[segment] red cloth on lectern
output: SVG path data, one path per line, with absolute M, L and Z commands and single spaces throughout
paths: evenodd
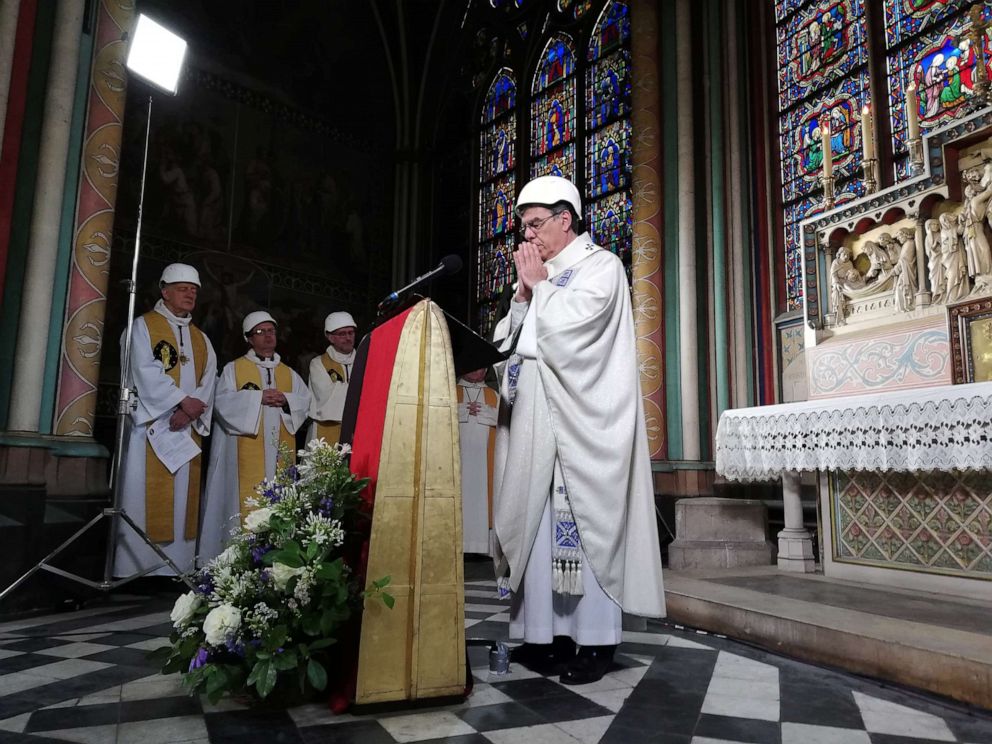
M 411 307 L 374 330 L 370 338 L 352 444 L 350 469 L 357 478 L 369 478 L 369 482 L 362 494 L 370 519 L 375 496 L 387 404 L 399 341 L 407 317 Z M 358 651 L 360 640 L 360 618 L 355 617 L 341 630 L 338 649 L 342 653 L 340 675 L 329 683 L 329 707 L 336 714 L 344 713 L 354 700 L 357 681 Z M 365 586 L 366 581 L 369 541 L 367 536 L 362 545 L 355 570 L 360 582 Z
M 350 464 L 352 473 L 358 478 L 370 478 L 369 483 L 362 495 L 369 507 L 374 503 L 386 410 L 394 365 L 402 329 L 412 308 L 409 308 L 374 330 L 370 339 L 352 445 Z

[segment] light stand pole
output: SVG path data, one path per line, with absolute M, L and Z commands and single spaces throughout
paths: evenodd
M 0 601 L 38 571 L 43 570 L 95 589 L 109 591 L 164 566 L 168 566 L 192 589 L 193 584 L 166 553 L 131 518 L 121 506 L 123 495 L 121 472 L 125 444 L 130 425 L 130 413 L 135 409 L 134 391 L 130 386 L 132 334 L 135 310 L 142 221 L 151 125 L 152 97 L 149 93 L 133 258 L 130 278 L 127 282 L 129 295 L 127 319 L 122 353 L 115 444 L 111 462 L 110 485 L 113 494 L 112 503 L 0 593 Z M 132 38 L 127 60 L 128 69 L 167 93 L 175 95 L 186 50 L 186 42 L 144 15 L 139 15 Z M 108 535 L 102 581 L 95 581 L 54 566 L 48 563 L 105 518 L 109 519 Z M 155 552 L 162 561 L 125 578 L 113 579 L 113 564 L 118 535 L 122 521 Z

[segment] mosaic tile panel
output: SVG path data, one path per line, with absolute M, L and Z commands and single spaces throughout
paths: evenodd
M 883 473 L 839 472 L 830 475 L 831 515 L 834 526 L 832 547 L 835 560 L 848 562 L 992 580 L 992 472 L 951 471 L 938 473 Z

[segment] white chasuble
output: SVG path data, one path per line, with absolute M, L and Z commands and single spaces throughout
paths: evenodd
M 581 235 L 545 264 L 550 278 L 535 285 L 530 304 L 512 302 L 510 314 L 498 325 L 504 351 L 514 351 L 503 373 L 495 472 L 495 521 L 498 568 L 511 592 L 519 594 L 534 560 L 545 547 L 534 544 L 538 539 L 548 544 L 548 566 L 535 569 L 551 573 L 558 544 L 553 529 L 541 530 L 558 467 L 570 519 L 581 546 L 573 551 L 567 581 L 554 576 L 551 585 L 555 591 L 572 584 L 564 595 L 582 602 L 590 599 L 586 574 L 590 572 L 605 595 L 626 613 L 661 618 L 665 613 L 659 545 L 655 518 L 653 485 L 638 374 L 634 328 L 629 287 L 623 265 L 617 257 L 593 244 L 587 233 Z M 548 520 L 568 525 L 558 520 L 557 505 Z
M 198 562 L 201 566 L 225 549 L 232 528 L 236 526 L 242 511 L 245 496 L 261 479 L 258 475 L 270 480 L 275 474 L 280 440 L 286 442 L 295 456 L 295 433 L 305 423 L 310 405 L 310 395 L 306 385 L 298 374 L 282 363 L 278 354 L 271 359 L 261 359 L 250 349 L 243 358 L 229 363 L 225 366 L 218 381 L 215 399 L 215 418 L 205 493 Z M 286 409 L 262 405 L 262 390 L 279 387 L 287 399 Z M 258 449 L 246 452 L 241 448 L 241 458 L 262 456 L 265 467 L 250 467 L 239 459 L 239 440 L 255 440 Z M 245 359 L 256 368 L 257 380 L 238 382 L 237 365 Z M 256 474 L 242 478 L 242 470 Z M 281 385 L 276 384 L 280 376 L 288 382 Z
M 309 370 L 309 390 L 311 398 L 309 416 L 312 420 L 308 435 L 308 441 L 318 437 L 324 437 L 329 443 L 334 444 L 338 442 L 345 403 L 355 357 L 355 349 L 347 354 L 340 353 L 332 346 L 328 346 L 326 353 L 311 360 Z
M 213 409 L 213 397 L 216 378 L 216 358 L 209 340 L 204 336 L 206 357 L 201 376 L 196 375 L 197 362 L 190 335 L 190 317 L 180 318 L 172 314 L 160 299 L 153 311 L 163 317 L 172 331 L 173 339 L 153 350 L 148 325 L 144 317 L 137 318 L 133 323 L 129 386 L 136 390 L 137 406 L 130 414 L 130 426 L 125 441 L 121 474 L 122 508 L 142 529 L 146 530 L 146 486 L 147 430 L 149 425 L 158 422 L 167 426 L 171 416 L 185 397 L 190 396 L 203 401 L 208 408 L 188 427 L 203 437 L 209 433 Z M 193 569 L 197 537 L 188 537 L 185 528 L 191 466 L 188 462 L 175 472 L 172 491 L 173 534 L 171 541 L 158 544 L 183 573 Z M 127 577 L 162 561 L 128 525 L 122 524 L 119 529 L 113 571 L 114 577 Z M 171 568 L 163 565 L 147 575 L 174 575 Z M 178 385 L 167 372 L 177 366 L 179 366 Z M 122 333 L 121 345 L 123 357 L 124 338 Z
M 457 384 L 462 495 L 463 537 L 463 552 L 491 555 L 492 501 L 492 475 L 495 445 L 495 427 L 497 422 L 498 398 L 496 391 L 481 383 L 473 383 L 460 378 Z

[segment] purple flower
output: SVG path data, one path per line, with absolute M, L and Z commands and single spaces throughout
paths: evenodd
M 233 640 L 229 640 L 224 644 L 229 652 L 241 657 L 245 656 L 244 645 Z
M 260 572 L 260 576 L 262 583 L 270 583 L 272 578 L 270 569 L 264 569 Z
M 332 497 L 323 497 L 318 506 L 318 511 L 321 516 L 329 516 L 332 514 L 334 503 Z
M 297 481 L 299 479 L 298 470 L 296 465 L 292 465 L 287 468 L 287 474 L 293 481 Z
M 261 563 L 263 556 L 272 550 L 272 545 L 255 545 L 250 549 L 251 557 L 255 563 Z
M 213 593 L 215 587 L 212 578 L 208 572 L 205 570 L 201 572 L 198 578 L 197 585 L 195 589 L 196 592 L 205 595 L 209 595 Z
M 203 666 L 209 661 L 209 653 L 207 649 L 201 646 L 198 650 L 195 656 L 191 659 L 188 671 L 190 672 Z

